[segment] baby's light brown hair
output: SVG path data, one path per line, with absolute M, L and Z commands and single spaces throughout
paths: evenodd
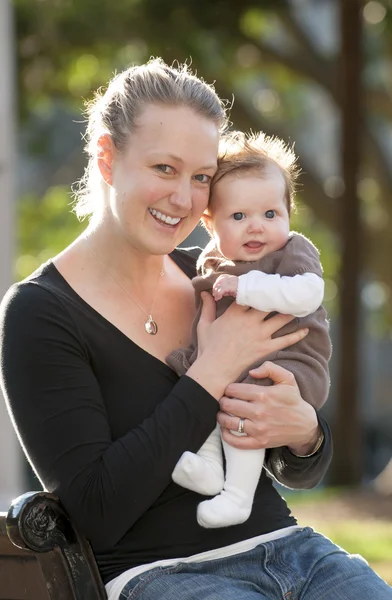
M 256 134 L 252 133 L 248 134 L 239 131 L 235 131 L 223 135 L 220 142 L 218 157 L 218 168 L 211 184 L 210 207 L 213 200 L 214 186 L 226 175 L 237 173 L 242 174 L 248 172 L 263 177 L 271 166 L 275 166 L 281 173 L 285 182 L 285 199 L 289 217 L 294 206 L 294 199 L 296 188 L 296 182 L 300 174 L 300 169 L 297 162 L 297 157 L 291 147 L 278 137 L 268 136 L 261 132 Z

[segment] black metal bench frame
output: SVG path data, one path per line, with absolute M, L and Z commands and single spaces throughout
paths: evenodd
M 0 600 L 20 600 L 24 599 L 43 600 L 106 600 L 107 596 L 89 543 L 72 524 L 57 497 L 46 492 L 29 492 L 16 499 L 12 504 L 7 514 L 0 513 Z

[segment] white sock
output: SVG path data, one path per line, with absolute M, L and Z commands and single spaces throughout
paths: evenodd
M 248 519 L 251 513 L 255 491 L 259 481 L 264 460 L 265 450 L 244 450 L 235 448 L 223 441 L 223 446 L 226 459 L 226 478 L 222 492 L 214 498 L 200 503 L 197 510 L 197 519 L 199 524 L 206 528 L 213 528 L 224 527 L 242 523 Z
M 196 455 L 186 450 L 177 463 L 172 474 L 173 481 L 182 487 L 196 492 L 203 495 L 213 495 L 217 494 L 223 489 L 224 479 L 222 449 L 221 430 L 218 424 Z

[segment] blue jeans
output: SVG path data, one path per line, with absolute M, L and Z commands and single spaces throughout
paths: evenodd
M 137 576 L 124 587 L 119 600 L 301 600 L 392 600 L 392 589 L 372 570 L 364 559 L 358 555 L 350 555 L 325 537 L 309 528 L 304 528 L 287 537 L 261 544 L 252 550 L 226 558 L 206 561 L 201 563 L 180 563 L 174 566 L 158 567 Z

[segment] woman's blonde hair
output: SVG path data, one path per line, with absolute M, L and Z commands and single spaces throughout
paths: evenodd
M 78 217 L 82 218 L 93 213 L 96 207 L 96 195 L 101 196 L 107 187 L 100 175 L 97 165 L 98 139 L 104 134 L 109 134 L 116 149 L 119 153 L 123 152 L 137 123 L 137 119 L 147 104 L 159 104 L 169 106 L 187 106 L 201 116 L 214 122 L 222 133 L 227 126 L 227 118 L 225 104 L 216 94 L 214 87 L 192 73 L 187 63 L 169 67 L 161 58 L 153 58 L 145 64 L 131 67 L 117 75 L 111 80 L 105 92 L 98 91 L 93 100 L 86 104 L 86 112 L 88 119 L 85 137 L 86 143 L 85 149 L 88 155 L 88 163 L 83 176 L 74 189 L 75 201 L 74 210 Z
M 239 131 L 235 131 L 223 135 L 220 141 L 218 157 L 218 169 L 212 181 L 212 191 L 211 195 L 213 199 L 213 187 L 227 174 L 252 172 L 262 175 L 267 173 L 271 166 L 277 167 L 285 180 L 285 198 L 289 216 L 294 206 L 294 199 L 297 179 L 300 174 L 300 169 L 293 149 L 278 137 L 268 136 L 261 132 L 256 134 L 252 133 L 248 134 Z

